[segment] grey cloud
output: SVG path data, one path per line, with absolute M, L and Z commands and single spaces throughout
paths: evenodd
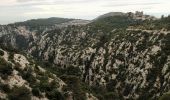
M 103 2 L 114 1 L 118 1 L 116 0 L 55 0 L 51 1 L 47 0 L 17 0 L 17 2 L 21 5 L 58 5 L 56 4 L 61 5 L 66 5 L 75 4 L 90 3 L 95 2 L 96 3 L 102 1 Z
M 89 2 L 94 1 L 92 0 L 54 0 L 49 2 L 49 0 L 17 0 L 17 2 L 22 3 L 28 3 L 34 1 L 34 3 L 38 3 L 36 4 L 44 2 L 45 3 L 60 3 L 58 4 L 63 3 L 76 3 Z M 96 1 L 98 0 L 93 0 Z
M 24 2 L 37 1 L 45 1 L 43 0 L 17 0 L 17 2 Z
M 119 7 L 123 6 L 127 6 L 140 5 L 152 5 L 161 4 L 159 3 L 132 3 L 126 4 L 128 3 L 124 4 L 107 4 L 102 6 L 105 7 L 114 7 L 121 6 Z
M 86 3 L 90 4 L 91 3 L 106 2 L 119 1 L 117 0 L 52 0 L 54 1 L 46 0 L 17 0 L 17 5 L 15 6 L 35 6 L 39 5 L 37 6 L 42 5 L 70 5 L 74 4 L 79 5 L 80 4 L 85 5 Z

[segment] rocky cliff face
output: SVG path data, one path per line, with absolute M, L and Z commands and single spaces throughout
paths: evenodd
M 81 75 L 81 81 L 88 84 L 96 94 L 100 90 L 100 94 L 104 94 L 105 92 L 114 93 L 114 98 L 123 99 L 156 99 L 160 96 L 169 91 L 170 87 L 169 83 L 170 79 L 169 69 L 170 59 L 170 50 L 169 46 L 170 36 L 170 32 L 168 31 L 158 29 L 146 30 L 133 27 L 133 29 L 127 28 L 119 28 L 111 27 L 112 30 L 105 32 L 101 29 L 94 30 L 96 29 L 90 25 L 77 26 L 73 25 L 65 27 L 60 27 L 46 28 L 42 31 L 36 30 L 38 29 L 31 30 L 27 27 L 23 26 L 17 26 L 4 29 L 4 26 L 1 27 L 1 44 L 14 47 L 25 51 L 33 56 L 38 59 L 41 59 L 42 61 L 46 61 L 54 65 L 57 71 L 58 68 L 65 69 L 71 66 L 75 68 L 75 67 L 80 69 Z M 107 100 L 107 94 L 104 98 Z
M 59 78 L 55 75 L 49 72 L 36 64 L 34 60 L 28 57 L 16 52 L 7 51 L 3 49 L 0 49 L 0 93 L 0 99 L 9 100 L 18 99 L 31 100 L 29 99 L 36 100 L 47 100 L 51 97 L 52 100 L 52 94 L 49 94 L 52 92 L 57 95 L 58 92 L 62 97 L 62 87 L 67 85 Z M 50 90 L 46 90 L 47 88 L 52 89 Z

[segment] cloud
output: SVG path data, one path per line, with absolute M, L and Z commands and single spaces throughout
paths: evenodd
M 37 1 L 45 1 L 43 0 L 17 0 L 17 2 L 24 2 Z
M 14 5 L 16 2 L 16 0 L 1 0 L 0 3 L 0 8 L 1 6 L 5 6 Z
M 93 2 L 93 0 L 89 1 L 91 0 L 17 0 L 18 3 L 24 3 L 31 4 L 29 3 L 36 5 L 34 4 L 41 5 L 45 5 L 43 4 L 48 5 L 62 4 L 71 4 L 84 3 Z M 94 0 L 94 1 L 95 1 L 96 0 Z
M 103 6 L 106 7 L 114 7 L 119 6 L 117 7 L 128 6 L 138 6 L 141 5 L 139 6 L 143 5 L 141 6 L 152 5 L 156 5 L 161 3 L 128 3 L 126 4 L 108 4 Z
M 1 0 L 0 5 L 1 9 L 0 10 L 1 13 L 0 18 L 0 24 L 9 23 L 13 21 L 20 21 L 28 19 L 36 18 L 55 17 L 64 17 L 75 18 L 88 19 L 92 19 L 98 16 L 99 15 L 110 12 L 116 12 L 120 11 L 123 12 L 127 12 L 131 11 L 134 12 L 137 10 L 146 12 L 148 14 L 152 14 L 158 16 L 162 15 L 160 14 L 165 14 L 170 13 L 170 1 L 168 0 Z

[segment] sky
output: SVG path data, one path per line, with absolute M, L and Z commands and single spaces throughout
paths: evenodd
M 0 0 L 0 24 L 6 24 L 15 22 L 24 21 L 30 19 L 44 18 L 55 17 L 71 18 L 86 19 L 90 20 L 95 18 L 100 15 L 110 12 L 127 12 L 144 11 L 145 14 L 153 15 L 159 18 L 162 14 L 163 15 L 167 16 L 170 12 L 170 0 Z

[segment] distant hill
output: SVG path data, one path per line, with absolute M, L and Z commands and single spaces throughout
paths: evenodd
M 120 13 L 115 13 L 115 14 L 113 13 L 109 13 L 111 14 L 106 14 L 101 17 L 96 18 L 98 19 L 93 20 L 93 22 L 89 24 L 93 29 L 94 30 L 103 30 L 103 32 L 108 32 L 116 28 L 125 28 L 129 26 L 130 25 L 141 22 L 140 20 L 136 20 L 132 18 L 127 16 Z M 108 15 L 113 15 L 111 16 Z M 105 16 L 106 15 L 108 16 Z M 114 15 L 116 16 L 113 16 Z
M 95 20 L 104 18 L 109 17 L 110 17 L 113 16 L 111 17 L 116 16 L 125 16 L 126 14 L 122 12 L 110 12 L 105 14 L 104 14 L 96 18 Z
M 67 22 L 65 22 L 57 25 L 55 26 L 62 27 L 66 27 L 74 25 L 77 26 L 83 26 L 88 24 L 92 22 L 89 20 L 75 19 Z
M 74 19 L 63 18 L 53 17 L 50 18 L 46 18 L 38 19 L 34 19 L 22 22 L 14 23 L 17 25 L 33 26 L 39 26 L 37 25 L 45 26 L 49 26 L 50 25 L 51 26 L 52 25 L 64 23 L 70 21 Z

